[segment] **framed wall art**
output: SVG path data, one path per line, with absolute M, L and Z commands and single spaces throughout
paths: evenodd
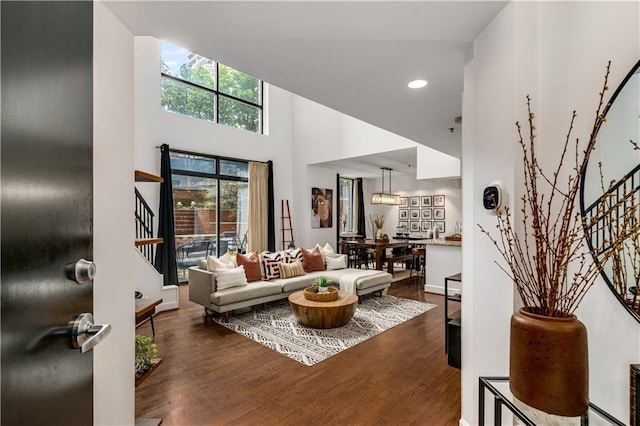
M 412 220 L 419 220 L 421 216 L 420 215 L 420 210 L 416 209 L 411 209 L 410 212 L 409 218 Z
M 400 197 L 400 207 L 408 207 L 408 197 Z
M 428 195 L 430 196 L 421 196 L 421 207 L 425 208 L 426 207 L 432 207 L 432 196 Z
M 434 208 L 433 211 L 433 219 L 436 220 L 444 220 L 445 218 L 445 209 L 443 208 Z
M 407 209 L 399 209 L 399 213 L 398 216 L 399 220 L 405 220 L 409 219 L 409 210 Z
M 441 234 L 445 232 L 445 222 L 443 221 L 435 221 L 437 222 L 433 222 L 434 228 L 438 228 L 438 229 Z
M 408 231 L 409 229 L 409 222 L 407 221 L 399 221 L 398 224 L 398 228 L 400 228 L 404 229 Z
M 421 219 L 424 220 L 431 220 L 432 218 L 432 209 L 430 208 L 426 208 L 428 209 L 422 209 L 421 212 Z
M 420 232 L 420 225 L 421 225 L 420 221 L 410 221 L 410 232 Z
M 444 207 L 445 205 L 445 196 L 443 195 L 434 195 L 433 198 L 433 206 L 436 207 Z
M 422 221 L 421 224 L 421 232 L 425 232 L 429 231 L 432 227 L 432 222 L 430 221 Z
M 412 196 L 410 197 L 409 198 L 409 207 L 420 207 L 420 196 Z
M 333 189 L 312 187 L 311 205 L 312 209 L 311 214 L 311 220 L 312 228 L 332 228 L 333 206 Z

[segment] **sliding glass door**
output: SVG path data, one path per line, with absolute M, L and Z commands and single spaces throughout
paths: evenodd
M 248 163 L 241 161 L 172 150 L 171 156 L 176 248 L 176 258 L 179 282 L 188 281 L 188 267 L 196 265 L 210 255 L 220 256 L 228 251 L 235 252 L 241 246 L 247 231 L 248 203 Z

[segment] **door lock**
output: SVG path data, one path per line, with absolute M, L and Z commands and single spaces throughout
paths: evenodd
M 68 279 L 75 281 L 79 284 L 89 281 L 94 279 L 96 272 L 96 266 L 94 262 L 83 259 L 80 259 L 74 263 L 70 263 L 65 266 L 65 273 Z

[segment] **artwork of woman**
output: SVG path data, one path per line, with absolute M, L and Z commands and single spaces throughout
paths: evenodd
M 318 188 L 313 187 L 312 190 L 312 228 L 328 228 L 332 227 L 332 189 Z

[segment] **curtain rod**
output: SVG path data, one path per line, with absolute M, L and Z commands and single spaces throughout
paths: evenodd
M 190 155 L 210 157 L 223 160 L 229 161 L 246 162 L 250 162 L 267 164 L 271 162 L 271 160 L 265 161 L 259 161 L 227 157 L 216 155 L 200 153 L 186 150 L 176 149 L 169 147 L 169 151 L 184 154 Z M 156 144 L 155 148 L 159 149 L 162 147 Z

